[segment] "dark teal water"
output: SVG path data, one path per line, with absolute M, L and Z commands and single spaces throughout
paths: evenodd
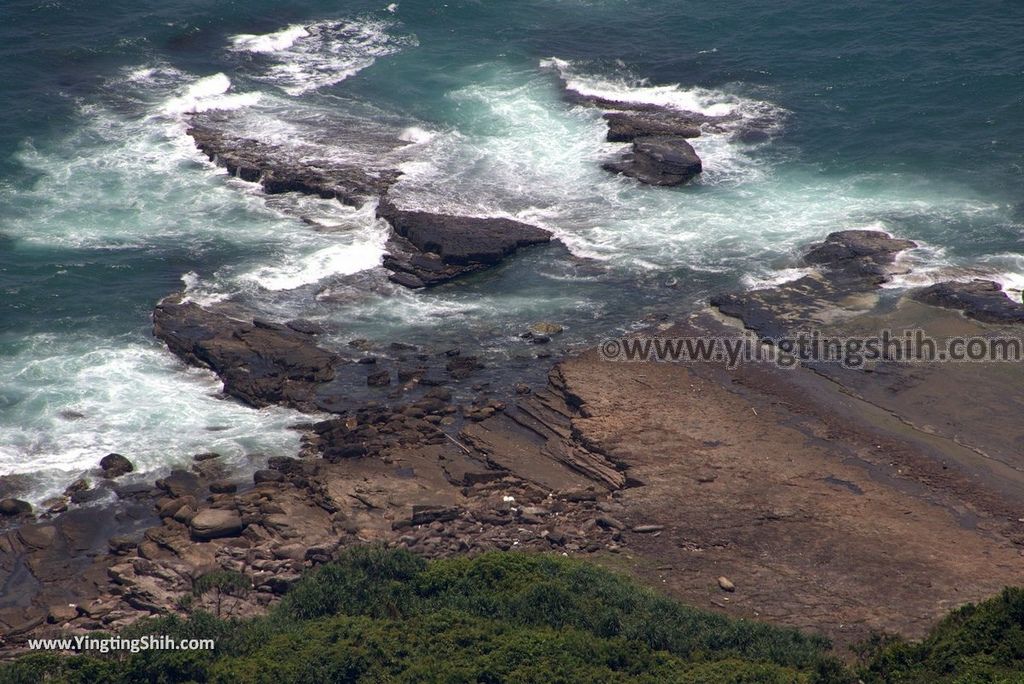
M 553 319 L 568 325 L 567 344 L 578 344 L 655 312 L 683 312 L 717 289 L 750 286 L 790 274 L 799 246 L 840 228 L 875 227 L 920 240 L 924 246 L 909 258 L 917 272 L 902 285 L 985 272 L 1018 289 L 1024 281 L 1024 4 L 989 0 L 952 8 L 929 2 L 699 2 L 659 1 L 401 2 L 390 11 L 385 2 L 5 1 L 0 9 L 0 392 L 0 474 L 27 474 L 37 499 L 114 449 L 131 454 L 144 469 L 157 469 L 212 447 L 235 456 L 291 450 L 295 443 L 287 411 L 251 411 L 216 398 L 217 382 L 198 371 L 186 371 L 148 338 L 148 313 L 159 298 L 186 285 L 200 299 L 234 298 L 271 316 L 312 316 L 335 324 L 338 340 L 363 337 L 463 344 L 498 358 L 524 355 L 514 337 L 530 320 Z M 369 211 L 355 212 L 314 200 L 265 199 L 203 163 L 183 134 L 187 111 L 220 110 L 240 127 L 277 142 L 311 141 L 325 154 L 372 160 L 352 139 L 388 134 L 415 141 L 400 157 L 407 175 L 395 191 L 408 206 L 521 218 L 553 229 L 582 262 L 556 250 L 525 255 L 491 274 L 429 293 L 392 292 L 371 275 L 385 235 Z M 772 119 L 776 130 L 770 143 L 749 148 L 721 136 L 697 141 L 707 171 L 699 184 L 674 191 L 643 188 L 600 172 L 597 161 L 609 153 L 597 114 L 565 106 L 554 83 L 556 69 L 578 86 L 614 95 Z M 313 217 L 333 230 L 314 232 L 299 216 Z

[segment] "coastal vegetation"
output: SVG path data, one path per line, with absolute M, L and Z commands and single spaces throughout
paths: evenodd
M 499 552 L 429 561 L 407 551 L 356 546 L 338 560 L 308 572 L 265 617 L 228 621 L 198 610 L 185 617 L 169 616 L 141 622 L 118 635 L 123 639 L 154 635 L 185 639 L 213 638 L 217 643 L 213 651 L 141 651 L 137 653 L 29 654 L 0 668 L 0 682 L 506 682 L 856 682 L 1018 682 L 1024 659 L 1024 589 L 1008 589 L 994 600 L 954 611 L 920 644 L 880 636 L 859 648 L 860 665 L 850 666 L 835 658 L 826 639 L 753 621 L 733 619 L 683 605 L 591 563 L 550 555 Z M 244 590 L 236 576 L 201 579 L 197 592 Z

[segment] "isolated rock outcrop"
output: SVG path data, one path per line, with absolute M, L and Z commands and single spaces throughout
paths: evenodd
M 672 186 L 684 184 L 702 172 L 702 162 L 691 145 L 683 137 L 667 136 L 637 137 L 633 142 L 632 151 L 620 159 L 606 162 L 602 166 L 607 170 L 625 175 L 651 185 Z
M 99 465 L 102 471 L 103 477 L 110 479 L 116 478 L 133 471 L 135 467 L 130 460 L 120 454 L 114 453 L 110 453 L 101 459 Z
M 551 233 L 541 228 L 509 219 L 446 215 L 427 212 L 400 210 L 386 198 L 379 203 L 377 214 L 391 225 L 395 235 L 388 244 L 388 252 L 382 264 L 392 272 L 391 279 L 395 282 L 413 288 L 435 285 L 494 265 L 520 248 L 550 242 Z
M 655 136 L 676 136 L 686 138 L 695 138 L 701 136 L 701 126 L 708 118 L 690 113 L 679 113 L 668 111 L 655 111 L 633 112 L 616 111 L 605 113 L 603 117 L 608 125 L 607 141 L 612 142 L 633 142 L 636 138 Z

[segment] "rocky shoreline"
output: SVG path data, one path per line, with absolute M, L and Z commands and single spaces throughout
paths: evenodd
M 1003 430 L 1016 416 L 990 409 L 1021 378 L 993 369 L 973 379 L 967 371 L 884 364 L 853 370 L 808 363 L 790 371 L 762 365 L 728 369 L 721 363 L 628 364 L 608 362 L 595 349 L 554 363 L 544 384 L 491 388 L 473 381 L 481 362 L 457 349 L 410 348 L 390 365 L 362 352 L 359 340 L 337 349 L 322 341 L 324 331 L 312 321 L 256 319 L 230 302 L 201 306 L 180 293 L 166 297 L 153 310 L 153 333 L 183 362 L 217 374 L 226 396 L 252 407 L 283 406 L 305 413 L 300 453 L 265 459 L 249 480 L 231 476 L 216 453 L 196 454 L 190 465 L 152 483 L 130 481 L 131 458 L 108 454 L 96 472 L 98 485 L 78 482 L 40 513 L 18 499 L 0 500 L 0 571 L 4 584 L 0 621 L 4 653 L 15 653 L 30 635 L 116 630 L 145 616 L 184 612 L 180 599 L 204 576 L 219 569 L 242 573 L 254 589 L 219 606 L 222 616 L 252 616 L 278 600 L 307 568 L 328 562 L 352 544 L 379 543 L 402 546 L 430 557 L 502 548 L 586 555 L 644 577 L 696 605 L 822 632 L 845 645 L 879 629 L 919 634 L 952 605 L 987 596 L 1019 579 L 1023 471 L 1012 456 L 1018 433 Z M 742 326 L 770 339 L 812 326 L 840 334 L 913 323 L 938 332 L 1016 332 L 1024 309 L 989 283 L 942 283 L 889 301 L 881 288 L 898 270 L 897 255 L 917 245 L 876 231 L 834 232 L 802 256 L 811 274 L 777 287 L 711 296 L 709 308 L 645 332 L 665 336 L 728 336 Z M 376 202 L 376 216 L 392 227 L 383 266 L 394 283 L 409 288 L 431 287 L 495 266 L 521 249 L 552 242 L 550 231 L 510 219 L 447 215 L 399 208 L 390 194 L 399 172 L 296 160 L 271 145 L 231 136 L 198 120 L 188 132 L 208 158 L 243 180 L 260 183 L 266 193 L 299 192 L 354 205 Z M 609 141 L 631 143 L 631 153 L 604 166 L 652 185 L 681 185 L 701 173 L 702 163 L 686 140 L 734 121 L 596 98 L 565 89 L 569 102 L 604 109 Z M 972 425 L 960 424 L 957 401 L 989 391 Z M 528 335 L 546 343 L 560 326 L 545 322 Z M 378 400 L 355 399 L 366 388 L 392 388 Z
M 840 640 L 863 633 L 817 618 L 816 600 L 864 628 L 898 627 L 911 632 L 953 602 L 984 596 L 1013 579 L 1024 538 L 1008 501 L 946 463 L 938 477 L 920 464 L 938 462 L 906 436 L 888 437 L 887 458 L 914 465 L 913 485 L 885 481 L 868 463 L 880 447 L 876 426 L 846 419 L 841 448 L 853 454 L 864 444 L 869 455 L 838 460 L 809 435 L 822 431 L 845 410 L 841 392 L 817 386 L 813 408 L 786 394 L 816 377 L 761 368 L 726 371 L 712 364 L 609 364 L 592 352 L 555 364 L 545 387 L 516 387 L 511 403 L 485 397 L 457 403 L 448 387 L 472 376 L 472 362 L 402 402 L 355 404 L 340 397 L 328 408 L 321 393 L 345 359 L 316 345 L 314 331 L 302 323 L 245 322 L 177 299 L 163 301 L 154 312 L 154 332 L 184 362 L 212 369 L 223 379 L 225 393 L 253 406 L 280 404 L 331 416 L 305 424 L 301 454 L 271 458 L 249 483 L 222 478 L 216 453 L 197 455 L 191 469 L 175 471 L 152 485 L 116 488 L 123 510 L 108 522 L 79 505 L 35 519 L 25 509 L 12 510 L 16 524 L 0 537 L 0 566 L 5 571 L 8 602 L 0 611 L 7 649 L 16 650 L 28 635 L 118 628 L 144 616 L 172 612 L 197 579 L 218 568 L 249 576 L 255 590 L 220 607 L 223 615 L 251 615 L 277 600 L 307 567 L 327 562 L 348 545 L 375 542 L 404 546 L 429 556 L 515 549 L 587 554 L 669 582 L 669 590 L 724 610 L 823 631 Z M 778 330 L 841 308 L 852 294 L 873 291 L 892 269 L 894 255 L 914 244 L 877 233 L 853 231 L 833 234 L 804 257 L 819 273 L 773 289 L 716 298 L 718 309 L 761 331 Z M 964 547 L 919 578 L 914 574 L 931 534 Z M 745 433 L 762 440 L 790 440 L 788 459 L 765 472 L 760 447 L 745 447 Z M 658 332 L 724 332 L 727 327 L 706 312 Z M 873 544 L 900 552 L 884 561 L 864 546 L 860 560 L 826 551 L 841 537 L 846 545 Z M 967 505 L 975 518 L 1005 522 L 967 528 L 948 512 Z M 103 473 L 114 483 L 131 465 L 108 457 Z M 824 595 L 807 585 L 792 595 L 791 574 L 830 587 Z M 888 607 L 863 614 L 867 592 L 883 593 Z M 880 590 L 874 576 L 887 566 L 903 581 Z M 697 412 L 678 420 L 660 414 L 655 405 L 681 410 L 692 402 Z M 785 436 L 795 415 L 808 426 L 802 439 Z M 771 484 L 779 476 L 804 482 L 788 494 Z M 850 512 L 822 506 L 815 491 L 851 506 Z M 894 521 L 886 539 L 871 536 L 868 526 L 886 526 L 891 509 Z M 744 419 L 724 409 L 736 401 L 753 401 Z M 731 586 L 728 600 L 707 589 L 721 577 Z M 763 568 L 755 549 L 772 547 L 774 560 Z M 861 517 L 862 496 L 872 499 L 870 520 Z M 106 531 L 129 526 L 137 532 L 107 536 Z M 785 474 L 799 462 L 810 471 Z

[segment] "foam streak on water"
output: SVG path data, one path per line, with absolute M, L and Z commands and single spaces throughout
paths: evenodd
M 293 25 L 269 34 L 260 35 L 242 34 L 230 38 L 230 49 L 236 52 L 251 54 L 260 68 L 256 77 L 280 88 L 289 95 L 297 96 L 338 83 L 373 65 L 376 59 L 393 54 L 405 47 L 416 45 L 415 38 L 391 34 L 392 23 L 370 18 L 318 22 L 308 25 Z

